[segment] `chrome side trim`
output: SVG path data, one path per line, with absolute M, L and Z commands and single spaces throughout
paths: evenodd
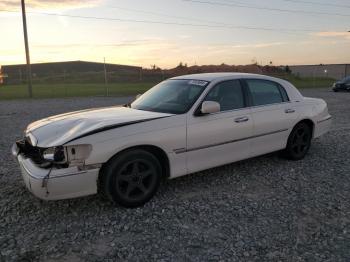
M 213 147 L 219 146 L 232 143 L 244 141 L 250 139 L 256 138 L 269 135 L 275 134 L 287 131 L 290 129 L 282 129 L 280 130 L 279 130 L 262 134 L 252 136 L 234 140 L 227 141 L 219 143 L 211 144 L 203 146 L 187 149 L 178 149 L 174 150 L 174 153 L 177 154 L 188 152 L 195 151 L 208 148 Z
M 175 149 L 173 150 L 175 154 L 178 154 L 186 152 L 186 148 L 181 148 L 179 149 Z
M 329 120 L 332 119 L 332 116 L 330 116 L 322 120 L 317 121 L 318 124 Z

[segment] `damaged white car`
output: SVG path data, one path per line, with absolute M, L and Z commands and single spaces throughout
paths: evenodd
M 326 104 L 322 99 L 304 98 L 293 85 L 283 80 L 261 75 L 234 73 L 214 73 L 175 77 L 158 84 L 129 105 L 86 110 L 50 117 L 30 124 L 25 131 L 24 139 L 15 143 L 11 150 L 19 163 L 26 186 L 36 196 L 45 200 L 65 199 L 89 195 L 99 192 L 118 204 L 128 207 L 142 206 L 156 193 L 162 178 L 173 178 L 221 165 L 276 151 L 282 150 L 285 156 L 294 160 L 302 159 L 308 151 L 312 140 L 329 131 L 331 120 Z

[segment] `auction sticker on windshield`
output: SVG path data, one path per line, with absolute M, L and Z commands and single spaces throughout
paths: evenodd
M 188 84 L 193 85 L 202 86 L 206 86 L 209 82 L 201 80 L 190 80 Z

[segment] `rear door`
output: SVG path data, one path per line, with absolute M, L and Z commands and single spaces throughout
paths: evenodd
M 251 111 L 247 106 L 243 88 L 239 80 L 230 80 L 219 83 L 210 90 L 203 101 L 214 101 L 220 103 L 221 111 L 216 113 L 204 115 L 188 115 L 187 122 L 187 147 L 186 151 L 187 157 L 187 165 L 189 173 L 247 158 L 249 157 L 251 146 L 248 138 L 252 136 L 253 126 Z
M 252 156 L 264 154 L 285 148 L 287 142 L 288 136 L 297 116 L 296 110 L 292 103 L 291 103 L 285 90 L 280 84 L 269 80 L 257 79 L 245 79 L 245 87 L 247 90 L 250 98 L 249 102 L 251 106 L 253 122 Z

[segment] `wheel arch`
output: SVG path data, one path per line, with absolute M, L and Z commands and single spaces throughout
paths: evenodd
M 168 156 L 166 152 L 158 146 L 146 144 L 142 144 L 144 145 L 137 145 L 125 148 L 120 151 L 119 151 L 112 156 L 102 165 L 99 177 L 100 178 L 102 172 L 101 172 L 108 164 L 112 159 L 119 156 L 128 151 L 139 149 L 146 151 L 154 155 L 158 160 L 162 168 L 162 174 L 164 178 L 169 178 L 170 176 L 170 161 Z
M 305 118 L 301 120 L 296 123 L 293 127 L 294 130 L 294 127 L 301 123 L 304 123 L 308 125 L 311 129 L 312 133 L 312 137 L 314 137 L 315 123 L 309 118 Z

